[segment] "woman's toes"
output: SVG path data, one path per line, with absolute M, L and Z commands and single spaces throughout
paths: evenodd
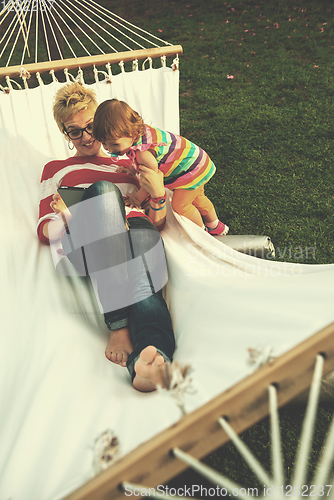
M 129 329 L 127 326 L 118 330 L 112 330 L 110 333 L 110 337 L 105 352 L 106 357 L 112 362 L 121 366 L 126 366 L 127 359 L 129 354 L 133 351 L 133 347 Z
M 165 361 L 162 355 L 158 353 L 155 358 L 153 362 L 154 365 L 158 367 L 162 366 L 165 362 Z
M 151 364 L 155 359 L 157 355 L 157 349 L 153 346 L 148 346 L 142 350 L 140 354 L 140 359 L 143 363 L 147 364 Z M 161 358 L 163 359 L 164 358 L 160 355 Z
M 124 366 L 124 362 L 126 365 L 126 359 L 127 357 L 125 353 L 123 352 L 119 353 L 118 354 L 117 359 L 117 363 L 123 366 Z

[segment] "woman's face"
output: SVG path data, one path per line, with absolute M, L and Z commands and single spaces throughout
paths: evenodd
M 76 150 L 75 156 L 104 156 L 101 147 L 101 143 L 96 140 L 90 132 L 89 134 L 86 130 L 82 130 L 82 137 L 77 139 L 70 139 L 77 151 Z M 92 126 L 95 112 L 95 108 L 89 107 L 81 111 L 72 116 L 64 122 L 64 126 L 67 133 L 74 132 L 74 136 L 78 134 L 80 130 L 88 127 L 89 133 L 92 129 L 90 126 Z

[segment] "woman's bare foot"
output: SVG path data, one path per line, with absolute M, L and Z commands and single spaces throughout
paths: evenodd
M 134 367 L 136 375 L 133 381 L 133 387 L 139 391 L 144 392 L 151 392 L 157 389 L 157 384 L 165 388 L 167 384 L 167 364 L 161 354 L 157 352 L 157 349 L 153 346 L 149 346 L 142 350 L 141 354 Z
M 128 327 L 124 327 L 117 330 L 112 330 L 110 333 L 110 338 L 106 348 L 105 353 L 106 357 L 111 361 L 124 367 L 125 367 L 129 355 L 133 350 L 132 339 L 131 341 L 130 331 Z

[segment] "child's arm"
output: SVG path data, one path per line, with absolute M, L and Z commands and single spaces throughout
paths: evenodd
M 153 150 L 149 150 L 147 151 L 136 151 L 136 157 L 138 164 L 146 166 L 146 167 L 150 168 L 156 172 L 158 172 L 158 163 L 155 156 L 155 152 Z
M 154 172 L 158 172 L 158 163 L 154 155 L 154 151 L 149 150 L 147 151 L 136 151 L 136 159 L 139 165 L 143 165 L 148 168 L 154 171 Z M 139 208 L 144 200 L 146 199 L 149 193 L 142 187 L 135 193 L 129 194 L 125 202 L 127 206 L 133 207 L 134 206 Z

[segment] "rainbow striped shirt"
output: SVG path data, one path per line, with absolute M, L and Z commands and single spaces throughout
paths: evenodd
M 164 185 L 172 190 L 179 189 L 193 190 L 199 187 L 207 182 L 214 175 L 216 168 L 206 152 L 188 140 L 180 136 L 146 125 L 145 126 L 145 134 L 130 148 L 134 151 L 139 150 L 151 150 L 155 151 L 159 169 L 164 173 Z

